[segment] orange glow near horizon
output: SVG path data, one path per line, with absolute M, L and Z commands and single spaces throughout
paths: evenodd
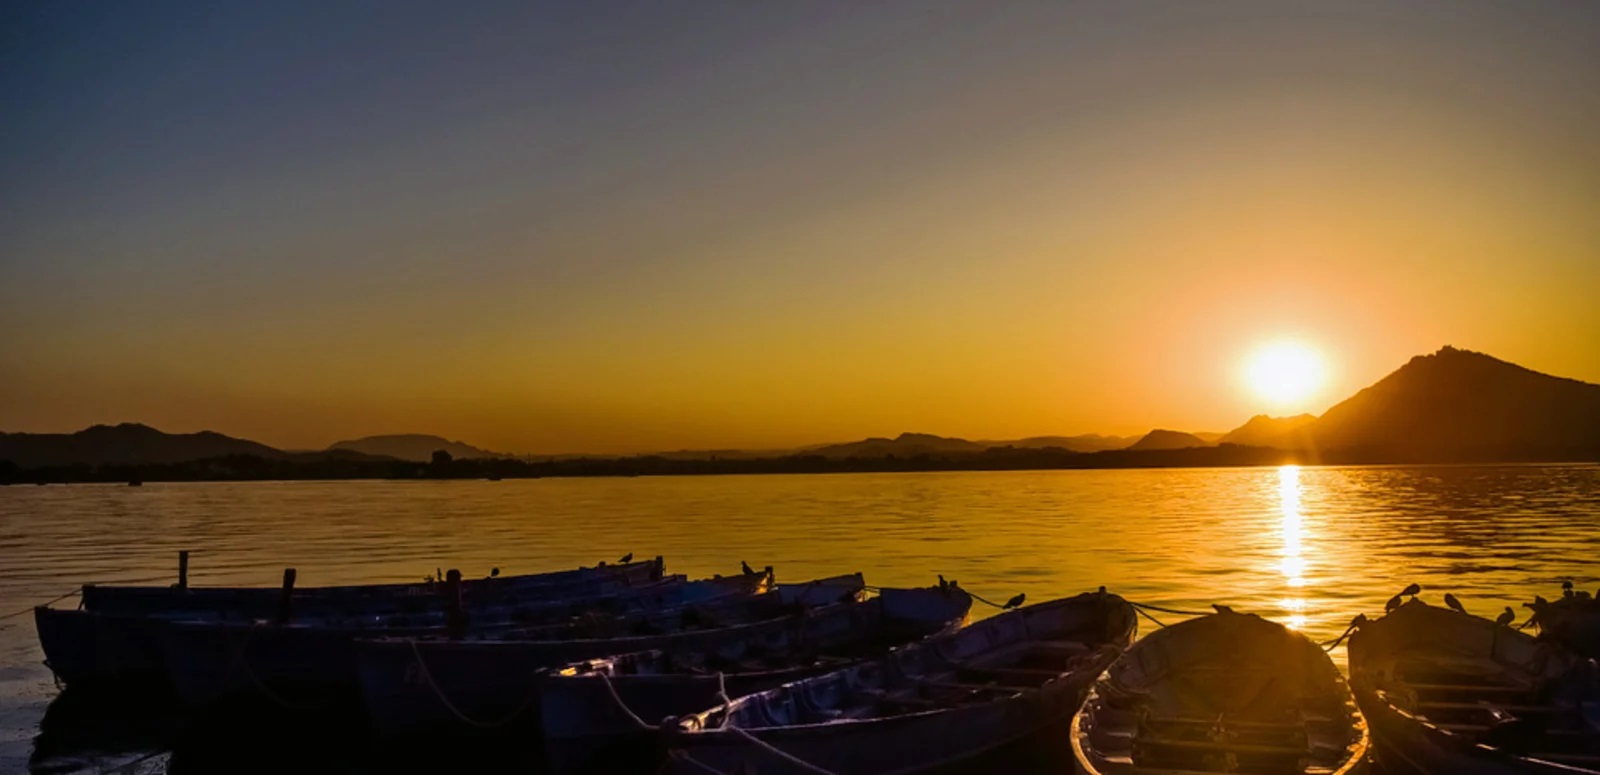
M 869 3 L 844 14 L 826 4 L 640 4 L 624 13 L 596 4 L 517 4 L 466 15 L 419 3 L 376 25 L 361 4 L 335 4 L 310 38 L 295 4 L 238 3 L 198 26 L 183 10 L 136 4 L 36 4 L 15 21 L 1 84 L 9 119 L 0 153 L 0 432 L 67 433 L 98 423 L 140 422 L 174 434 L 209 430 L 296 450 L 374 434 L 434 434 L 502 453 L 632 453 L 680 450 L 781 450 L 915 432 L 983 441 L 1094 433 L 1136 437 L 1156 428 L 1224 434 L 1258 414 L 1320 413 L 1421 355 L 1455 345 L 1558 376 L 1600 383 L 1600 219 L 1593 217 L 1600 176 L 1600 5 L 1490 5 L 1451 15 L 1421 4 L 1013 4 L 983 15 Z M 1305 349 L 1245 359 L 1276 336 Z

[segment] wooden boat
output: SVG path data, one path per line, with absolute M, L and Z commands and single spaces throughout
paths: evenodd
M 282 624 L 230 611 L 158 611 L 139 614 L 41 608 L 35 609 L 35 625 L 48 665 L 62 682 L 70 684 L 101 683 L 125 688 L 168 683 L 168 661 L 163 655 L 169 630 L 179 622 L 195 630 L 193 638 L 200 641 L 211 628 L 213 637 L 231 643 L 262 628 L 281 626 L 285 631 L 266 638 L 305 640 L 296 634 L 318 629 L 337 642 L 339 633 L 443 633 L 449 616 L 441 610 L 416 613 L 346 613 L 296 616 Z M 524 627 L 568 621 L 579 614 L 627 615 L 765 590 L 770 575 L 738 576 L 691 582 L 677 576 L 596 596 L 561 600 L 520 601 L 514 594 L 496 596 L 497 605 L 468 610 L 468 624 L 479 629 Z M 187 655 L 178 659 L 190 671 L 206 670 L 205 663 L 194 664 Z
M 973 598 L 958 587 L 908 589 L 884 588 L 872 599 L 816 609 L 784 629 L 741 633 L 701 650 L 654 650 L 575 662 L 542 676 L 537 685 L 547 761 L 554 772 L 648 771 L 655 749 L 653 732 L 639 728 L 634 717 L 658 721 L 715 705 L 724 691 L 735 696 L 767 690 L 788 682 L 836 670 L 922 638 L 962 627 L 970 610 Z
M 670 769 L 677 773 L 758 772 L 768 775 L 825 771 L 841 775 L 924 772 L 960 765 L 975 766 L 983 755 L 996 755 L 1065 727 L 1089 683 L 1126 648 L 1135 631 L 1135 611 L 1126 601 L 1103 590 L 1008 611 L 952 633 L 936 636 L 895 650 L 882 658 L 750 695 L 662 724 Z
M 1196 772 L 1294 773 L 1337 775 L 1366 772 L 1370 735 L 1345 681 L 1321 647 L 1293 630 L 1255 615 L 1220 609 L 1218 613 L 1178 623 L 1153 632 L 1134 645 L 1096 681 L 1071 724 L 1071 739 L 1079 771 L 1088 775 L 1170 774 Z
M 465 632 L 453 632 L 446 625 L 393 626 L 390 618 L 371 624 L 359 621 L 295 621 L 288 624 L 180 621 L 160 627 L 162 661 L 178 701 L 190 706 L 206 706 L 234 696 L 354 696 L 357 690 L 356 641 L 371 638 L 521 638 L 573 639 L 608 630 L 660 629 L 697 615 L 734 617 L 762 615 L 786 604 L 772 592 L 770 572 L 689 582 L 676 594 L 654 599 L 661 604 L 614 615 L 599 609 L 554 623 L 530 626 L 501 619 L 484 625 L 477 618 Z
M 275 615 L 282 603 L 282 587 L 224 587 L 89 585 L 83 586 L 81 608 L 94 612 L 123 614 L 228 612 L 244 617 L 262 618 Z M 520 600 L 555 600 L 597 596 L 663 579 L 665 562 L 659 556 L 650 560 L 543 573 L 462 580 L 461 599 L 466 606 L 488 605 L 508 597 Z M 437 610 L 443 580 L 423 582 L 311 587 L 297 587 L 291 590 L 291 604 L 298 613 L 313 614 Z
M 1600 672 L 1595 663 L 1496 622 L 1412 599 L 1379 619 L 1362 623 L 1350 637 L 1348 659 L 1351 686 L 1371 725 L 1379 762 L 1427 773 L 1497 774 L 1510 773 L 1600 773 Z
M 615 627 L 603 622 L 559 631 L 487 633 L 462 639 L 401 637 L 363 640 L 355 646 L 361 689 L 371 724 L 379 734 L 393 736 L 422 729 L 451 733 L 480 729 L 500 733 L 513 726 L 532 726 L 538 717 L 537 675 L 543 671 L 585 659 L 656 649 L 703 651 L 732 638 L 754 638 L 793 628 L 793 622 L 811 609 L 857 600 L 865 587 L 860 573 L 797 584 L 782 584 L 766 599 L 720 608 L 702 606 L 653 617 L 645 626 Z

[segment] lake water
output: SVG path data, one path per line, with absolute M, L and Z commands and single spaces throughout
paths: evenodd
M 140 488 L 99 485 L 0 487 L 0 615 L 20 611 L 87 583 L 175 577 L 176 551 L 191 549 L 191 584 L 276 584 L 284 567 L 296 566 L 300 585 L 421 579 L 439 568 L 460 567 L 467 576 L 560 569 L 636 555 L 664 555 L 669 571 L 697 575 L 737 572 L 740 561 L 776 567 L 780 582 L 858 570 L 878 585 L 924 585 L 941 573 L 995 602 L 1024 591 L 1032 602 L 1105 586 L 1136 602 L 1191 609 L 1218 602 L 1291 624 L 1320 640 L 1337 636 L 1356 612 L 1380 613 L 1385 600 L 1410 582 L 1420 582 L 1429 600 L 1453 591 L 1471 611 L 1491 615 L 1534 596 L 1554 596 L 1564 578 L 1590 589 L 1600 584 L 1600 465 L 1565 466 L 1407 467 L 1078 471 L 391 482 L 152 483 Z M 41 717 L 57 691 L 41 660 L 30 614 L 0 620 L 0 772 L 26 771 Z M 41 763 L 92 772 L 133 759 L 127 753 Z M 160 773 L 167 766 L 159 755 L 129 770 Z

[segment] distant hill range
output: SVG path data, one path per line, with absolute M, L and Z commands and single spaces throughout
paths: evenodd
M 1310 448 L 1308 429 L 1317 419 L 1316 415 L 1304 414 L 1289 417 L 1275 418 L 1263 414 L 1252 417 L 1243 425 L 1219 438 L 1216 443 L 1289 449 Z
M 1150 432 L 1131 445 L 1126 449 L 1135 451 L 1152 450 L 1171 450 L 1210 446 L 1209 442 L 1195 434 L 1164 429 L 1157 429 Z
M 234 438 L 210 431 L 184 434 L 169 434 L 141 424 L 126 423 L 113 426 L 98 425 L 70 434 L 0 433 L 0 460 L 8 460 L 23 467 L 62 466 L 76 464 L 99 465 L 161 464 L 233 455 L 251 455 L 275 459 L 287 457 L 287 453 L 257 442 Z
M 353 440 L 340 441 L 330 446 L 328 450 L 344 450 L 408 461 L 427 462 L 435 451 L 443 450 L 456 459 L 502 458 L 512 456 L 489 451 L 458 441 L 453 441 L 438 436 L 422 434 L 395 434 L 371 436 Z
M 702 471 L 787 470 L 761 461 L 805 460 L 834 462 L 798 470 L 876 470 L 871 460 L 901 461 L 881 470 L 910 470 L 903 461 L 939 461 L 940 468 L 989 465 L 1064 467 L 1256 464 L 1287 459 L 1316 463 L 1576 461 L 1600 460 L 1600 385 L 1546 375 L 1475 352 L 1448 347 L 1417 358 L 1317 417 L 1308 414 L 1281 418 L 1257 415 L 1225 435 L 1158 429 L 1136 438 L 1098 435 L 1042 436 L 1009 441 L 976 441 L 918 433 L 786 450 L 681 450 L 619 459 L 708 463 L 660 470 Z M 461 461 L 512 457 L 437 436 L 414 434 L 375 436 L 339 442 L 320 452 L 293 453 L 212 432 L 167 434 L 142 424 L 99 425 L 71 434 L 0 433 L 0 469 L 94 466 L 162 465 L 243 455 L 289 464 L 312 463 L 360 465 L 363 461 L 427 462 L 438 449 Z M 518 458 L 523 464 L 553 466 L 542 470 L 604 472 L 606 456 L 568 455 Z

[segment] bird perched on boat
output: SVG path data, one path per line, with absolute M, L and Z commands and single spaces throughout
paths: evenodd
M 1026 598 L 1025 593 L 1020 593 L 1009 599 L 1003 607 L 1003 610 L 1008 610 L 1020 607 L 1024 602 Z
M 1444 601 L 1449 608 L 1462 613 L 1467 613 L 1464 607 L 1456 597 L 1450 593 L 1446 593 L 1444 596 Z
M 1574 586 L 1572 581 L 1568 580 L 1562 582 L 1563 597 L 1572 597 L 1574 593 L 1573 590 Z
M 490 578 L 497 578 L 500 574 L 500 569 L 496 566 L 491 568 Z
M 1391 612 L 1400 606 L 1402 601 L 1402 594 L 1396 594 L 1385 603 L 1385 612 L 1387 613 Z
M 1400 594 L 1415 598 L 1423 588 L 1417 583 L 1410 583 Z
M 1230 614 L 1235 613 L 1231 607 L 1226 605 L 1213 603 L 1212 606 L 1215 609 L 1216 613 L 1223 614 Z
M 938 574 L 939 588 L 941 592 L 948 592 L 950 584 L 942 574 Z
M 621 564 L 626 564 L 632 562 L 634 555 L 631 551 L 622 557 L 618 562 Z
M 753 575 L 757 572 L 746 562 L 741 559 L 741 567 L 743 574 L 748 575 Z
M 1509 626 L 1515 619 L 1516 615 L 1514 611 L 1510 606 L 1506 606 L 1503 613 L 1498 616 L 1495 623 L 1502 626 Z

